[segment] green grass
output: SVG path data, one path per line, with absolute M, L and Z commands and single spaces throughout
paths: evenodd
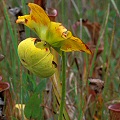
M 84 26 L 77 26 L 76 30 L 71 27 L 76 22 L 81 19 L 87 19 L 91 22 L 98 22 L 101 26 L 100 35 L 96 47 L 95 53 L 91 62 L 91 68 L 90 65 L 90 54 L 89 56 L 85 53 L 81 53 L 77 52 L 67 53 L 66 58 L 67 65 L 66 68 L 66 85 L 67 103 L 69 100 L 69 108 L 65 109 L 72 110 L 67 113 L 72 115 L 74 119 L 83 120 L 83 118 L 90 120 L 94 117 L 104 120 L 109 119 L 109 112 L 107 107 L 111 102 L 116 100 L 119 101 L 120 97 L 119 91 L 120 85 L 120 52 L 119 48 L 120 44 L 120 16 L 120 1 L 116 0 L 108 0 L 104 1 L 97 0 L 93 2 L 85 0 L 84 3 L 80 0 L 56 1 L 54 0 L 47 3 L 48 6 L 56 8 L 58 10 L 58 14 L 57 21 L 62 22 L 64 26 L 65 26 L 74 33 L 74 35 L 78 37 L 80 36 L 85 43 L 89 42 L 91 39 L 89 35 Z M 13 6 L 11 7 L 19 6 L 19 0 L 7 2 L 1 0 L 2 7 L 0 9 L 3 13 L 3 15 L 1 11 L 0 18 L 1 18 L 0 25 L 1 26 L 0 31 L 1 32 L 0 51 L 4 56 L 5 54 L 5 58 L 0 64 L 0 73 L 3 77 L 3 81 L 9 82 L 11 86 L 10 88 L 12 97 L 15 103 L 26 104 L 25 114 L 30 118 L 30 111 L 33 107 L 32 117 L 43 120 L 40 116 L 46 116 L 45 112 L 42 109 L 46 107 L 48 111 L 49 115 L 51 114 L 47 120 L 58 118 L 59 108 L 59 101 L 53 100 L 56 99 L 55 94 L 50 88 L 49 83 L 48 85 L 49 80 L 43 80 L 35 76 L 27 71 L 21 64 L 18 57 L 17 51 L 17 47 L 20 41 L 18 33 L 18 26 L 15 22 L 15 17 L 9 14 L 8 9 L 9 5 Z M 105 81 L 103 92 L 102 90 L 101 96 L 102 102 L 100 102 L 100 95 L 96 95 L 96 98 L 93 100 L 89 99 L 90 97 L 88 86 L 89 88 L 88 79 L 89 77 L 103 79 L 101 80 Z M 23 7 L 22 11 L 25 15 L 29 12 L 28 8 L 26 4 L 30 0 L 22 0 L 21 4 Z M 102 38 L 104 50 L 96 60 L 96 54 Z M 49 103 L 47 99 L 46 99 L 47 107 L 43 100 L 43 97 L 46 98 L 47 90 L 46 89 L 46 84 L 51 91 L 49 93 Z M 102 76 L 95 75 L 96 69 L 103 65 Z M 29 29 L 25 27 L 25 34 L 27 38 L 33 34 Z M 38 113 L 34 112 L 35 107 L 39 104 Z M 59 57 L 59 65 L 61 69 L 62 67 L 61 57 Z M 36 100 L 36 104 L 34 106 L 30 106 L 30 104 L 34 103 Z M 61 70 L 58 70 L 59 74 L 61 74 Z M 39 97 L 35 99 L 34 95 Z M 105 67 L 107 63 L 107 68 Z M 54 101 L 52 106 L 52 101 Z M 70 117 L 65 117 L 68 119 Z M 65 110 L 64 108 L 64 114 Z

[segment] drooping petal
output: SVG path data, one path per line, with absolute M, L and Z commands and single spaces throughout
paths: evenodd
M 88 47 L 87 46 L 87 45 L 82 42 L 83 41 L 78 38 L 73 36 L 72 37 L 66 40 L 61 42 L 61 49 L 60 47 L 61 50 L 66 52 L 79 51 L 85 52 L 89 54 L 91 54 L 92 53 Z

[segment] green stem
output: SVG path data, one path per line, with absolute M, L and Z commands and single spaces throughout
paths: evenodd
M 63 111 L 65 103 L 66 87 L 66 56 L 65 52 L 62 51 L 62 92 L 61 99 L 60 108 L 59 119 L 57 120 L 62 120 L 63 115 Z

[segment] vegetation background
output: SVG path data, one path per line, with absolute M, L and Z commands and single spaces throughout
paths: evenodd
M 58 14 L 56 18 L 56 21 L 60 22 L 68 29 L 72 31 L 74 35 L 81 38 L 89 47 L 93 53 L 91 56 L 81 52 L 77 52 L 67 53 L 66 83 L 67 87 L 66 94 L 66 107 L 69 118 L 65 120 L 108 120 L 109 116 L 108 105 L 113 103 L 120 102 L 120 28 L 120 0 L 104 0 L 106 1 L 97 0 L 46 0 L 46 8 L 53 8 L 57 10 Z M 21 10 L 20 14 L 25 14 L 29 13 L 27 3 L 36 1 L 30 0 L 0 0 L 0 53 L 5 56 L 4 60 L 0 64 L 0 76 L 2 76 L 3 80 L 10 84 L 10 89 L 12 100 L 14 104 L 26 104 L 26 108 L 24 113 L 17 115 L 13 114 L 16 110 L 12 109 L 10 112 L 12 113 L 12 119 L 26 119 L 23 114 L 29 119 L 41 120 L 45 119 L 50 120 L 56 120 L 58 116 L 59 105 L 55 94 L 52 90 L 52 85 L 50 80 L 55 78 L 44 79 L 44 80 L 33 75 L 24 68 L 21 64 L 18 57 L 17 51 L 17 47 L 20 41 L 24 38 L 32 36 L 37 36 L 27 28 L 22 26 L 15 23 L 17 16 L 16 12 L 19 9 L 14 9 L 15 11 L 11 9 L 17 7 Z M 56 55 L 57 60 L 59 61 L 57 77 L 61 79 L 61 56 Z M 99 83 L 99 80 L 104 81 Z M 93 84 L 93 78 L 95 81 Z

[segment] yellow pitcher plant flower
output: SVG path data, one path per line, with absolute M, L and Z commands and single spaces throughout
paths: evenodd
M 31 10 L 29 15 L 19 16 L 17 20 L 16 19 L 16 23 L 21 23 L 25 25 L 31 29 L 37 34 L 40 39 L 34 38 L 28 38 L 24 40 L 19 44 L 18 49 L 18 53 L 20 60 L 24 67 L 25 67 L 30 71 L 36 75 L 40 77 L 49 77 L 55 73 L 57 65 L 54 61 L 54 58 L 52 54 L 51 53 L 49 48 L 52 47 L 53 47 L 60 55 L 62 51 L 68 52 L 75 51 L 83 51 L 89 54 L 91 54 L 91 52 L 89 48 L 83 43 L 81 39 L 78 38 L 73 36 L 71 32 L 66 29 L 61 23 L 55 22 L 50 21 L 50 20 L 45 11 L 38 5 L 33 3 L 29 3 L 28 6 L 29 6 Z
M 25 25 L 34 31 L 39 37 L 42 41 L 45 41 L 51 46 L 60 54 L 61 54 L 61 51 L 69 52 L 74 51 L 83 51 L 89 54 L 91 54 L 91 52 L 89 48 L 83 43 L 81 39 L 78 38 L 73 36 L 71 32 L 66 29 L 61 23 L 49 21 L 51 20 L 49 18 L 43 9 L 38 5 L 33 3 L 29 3 L 28 6 L 29 6 L 31 10 L 29 15 L 19 16 L 16 22 L 17 23 L 21 23 Z
M 24 67 L 25 67 L 30 71 L 36 75 L 40 77 L 48 77 L 52 76 L 55 72 L 57 67 L 57 65 L 54 60 L 54 56 L 51 53 L 49 48 L 51 47 L 55 49 L 61 56 L 62 53 L 62 77 L 63 75 L 62 84 L 62 94 L 58 99 L 59 91 L 57 94 L 55 91 L 59 104 L 60 102 L 60 109 L 59 120 L 62 120 L 63 114 L 64 109 L 63 109 L 65 102 L 65 89 L 66 91 L 65 85 L 66 79 L 66 75 L 65 64 L 66 66 L 65 59 L 65 53 L 63 52 L 81 51 L 91 54 L 91 52 L 90 50 L 84 42 L 82 42 L 82 40 L 78 38 L 73 36 L 71 32 L 64 27 L 61 23 L 51 21 L 45 11 L 38 5 L 33 3 L 29 3 L 28 5 L 30 8 L 30 13 L 29 15 L 19 16 L 17 20 L 16 19 L 16 23 L 20 23 L 25 25 L 35 32 L 38 35 L 39 39 L 35 38 L 28 38 L 22 41 L 18 46 L 18 53 L 20 60 Z M 60 89 L 59 85 L 56 84 L 55 87 L 54 84 L 53 85 L 55 88 L 59 87 Z M 60 100 L 61 98 L 61 102 Z
M 21 114 L 22 110 L 24 112 L 25 104 L 15 104 L 14 109 L 14 113 L 17 118 L 20 119 L 23 117 L 24 119 L 25 120 L 29 120 L 25 117 L 24 113 L 23 115 L 22 117 L 22 112 Z

